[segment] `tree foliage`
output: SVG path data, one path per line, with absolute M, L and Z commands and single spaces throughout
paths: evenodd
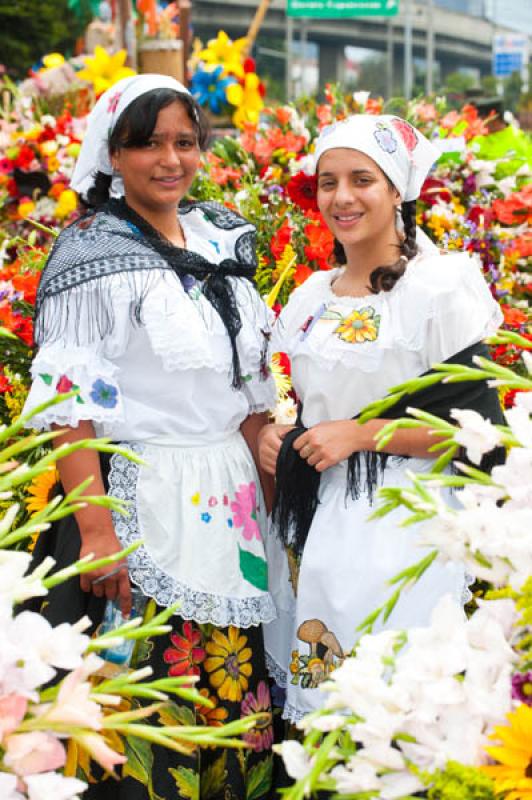
M 67 0 L 0 0 L 0 58 L 10 76 L 17 79 L 25 77 L 29 69 L 46 53 L 56 51 L 67 55 L 72 53 L 77 38 L 83 31 L 90 18 L 89 4 L 82 4 L 82 14 L 76 15 L 70 8 Z

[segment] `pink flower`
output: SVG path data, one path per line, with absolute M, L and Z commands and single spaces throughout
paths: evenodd
M 242 534 L 246 540 L 250 540 L 254 537 L 261 541 L 260 530 L 257 521 L 256 488 L 255 481 L 248 484 L 241 484 L 238 491 L 235 494 L 235 500 L 231 502 L 231 509 L 233 513 L 233 523 L 236 528 L 243 528 Z
M 72 381 L 65 375 L 61 375 L 56 386 L 56 391 L 59 393 L 68 393 L 72 389 L 73 385 Z
M 41 705 L 35 712 L 37 716 L 44 716 L 47 721 L 67 723 L 76 726 L 97 730 L 101 728 L 103 716 L 100 705 L 89 698 L 92 687 L 90 683 L 83 680 L 86 667 L 82 666 L 66 676 L 61 685 L 54 704 Z
M 257 752 L 271 748 L 273 741 L 273 731 L 271 711 L 271 701 L 269 688 L 265 681 L 260 681 L 257 687 L 257 692 L 255 696 L 252 692 L 247 692 L 242 701 L 241 706 L 241 718 L 258 713 L 262 713 L 266 716 L 257 723 L 254 729 L 243 735 L 243 738 L 250 747 Z
M 117 107 L 121 96 L 121 92 L 117 91 L 109 98 L 108 103 L 107 109 L 108 113 L 114 113 Z
M 66 755 L 63 745 L 54 735 L 38 731 L 25 733 L 15 734 L 7 737 L 4 744 L 6 751 L 4 758 L 5 765 L 18 775 L 22 776 L 54 770 L 63 766 L 66 761 Z
M 411 152 L 416 148 L 418 141 L 417 135 L 413 127 L 407 122 L 401 119 L 393 118 L 392 124 L 398 132 L 402 139 L 408 151 Z
M 24 717 L 27 709 L 28 701 L 25 697 L 16 694 L 6 695 L 0 698 L 0 743 L 5 736 L 13 732 Z
M 113 773 L 114 765 L 126 763 L 127 758 L 117 753 L 109 747 L 102 736 L 96 733 L 74 733 L 71 737 L 75 740 L 79 747 L 83 749 L 108 772 Z

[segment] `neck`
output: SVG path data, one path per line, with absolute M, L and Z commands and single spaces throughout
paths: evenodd
M 396 263 L 401 253 L 399 248 L 400 240 L 395 230 L 393 236 L 387 237 L 387 241 L 376 247 L 373 241 L 344 246 L 346 258 L 345 275 L 351 283 L 368 287 L 370 274 L 378 267 L 391 265 Z
M 144 208 L 138 208 L 135 204 L 129 203 L 126 197 L 126 202 L 131 208 L 151 225 L 156 230 L 173 244 L 181 247 L 185 247 L 184 237 L 176 206 L 169 206 L 167 209 L 154 211 Z

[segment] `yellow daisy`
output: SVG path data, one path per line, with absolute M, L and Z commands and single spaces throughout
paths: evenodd
M 247 636 L 241 635 L 238 628 L 232 626 L 228 627 L 228 636 L 217 630 L 213 630 L 212 639 L 205 645 L 208 656 L 203 665 L 209 674 L 210 683 L 216 690 L 220 698 L 232 702 L 241 702 L 244 693 L 248 688 L 248 679 L 252 673 L 252 667 L 249 662 L 252 654 L 251 648 L 247 647 Z
M 380 316 L 375 316 L 375 311 L 373 307 L 365 307 L 352 313 L 343 319 L 334 331 L 342 340 L 352 343 L 362 343 L 366 341 L 373 341 L 377 339 L 380 322 Z
M 279 399 L 285 399 L 292 387 L 291 377 L 285 373 L 282 367 L 279 353 L 275 353 L 272 357 L 270 364 L 271 373 L 275 381 L 277 391 Z
M 496 794 L 504 793 L 505 800 L 532 800 L 532 707 L 522 704 L 514 711 L 507 715 L 509 724 L 504 726 L 496 726 L 490 738 L 502 743 L 485 748 L 490 756 L 500 763 L 480 768 L 494 780 Z
M 51 500 L 53 491 L 59 480 L 59 475 L 55 467 L 51 466 L 32 481 L 27 490 L 26 507 L 31 516 L 33 516 L 40 512 Z

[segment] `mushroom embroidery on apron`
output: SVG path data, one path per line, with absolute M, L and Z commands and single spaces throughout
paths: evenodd
M 298 650 L 292 650 L 292 659 L 290 665 L 291 683 L 295 685 L 300 684 L 302 688 L 308 689 L 315 688 L 323 681 L 343 662 L 345 655 L 334 633 L 319 619 L 310 619 L 302 622 L 297 631 L 297 638 L 306 645 L 307 653 L 302 647 Z

